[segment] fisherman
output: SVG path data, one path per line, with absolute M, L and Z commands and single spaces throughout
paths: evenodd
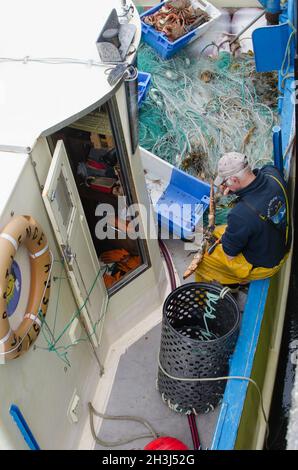
M 224 285 L 235 287 L 253 280 L 271 277 L 279 270 L 285 261 L 291 244 L 291 231 L 289 203 L 286 188 L 286 184 L 278 170 L 273 165 L 267 165 L 260 169 L 252 170 L 245 155 L 237 152 L 231 152 L 222 156 L 218 163 L 218 174 L 214 183 L 224 195 L 233 194 L 237 195 L 236 204 L 229 212 L 227 225 L 218 226 L 213 233 L 217 240 L 213 251 L 206 252 L 196 272 L 196 281 L 217 281 Z

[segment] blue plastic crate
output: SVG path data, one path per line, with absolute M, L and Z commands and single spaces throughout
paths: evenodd
M 169 59 L 180 50 L 201 34 L 207 30 L 214 19 L 218 16 L 220 16 L 220 12 L 216 8 L 212 6 L 212 11 L 211 20 L 207 23 L 198 27 L 175 41 L 169 41 L 166 35 L 157 31 L 153 27 L 146 24 L 142 21 L 142 36 L 143 40 L 157 51 L 160 56 L 164 59 Z M 141 15 L 141 21 L 145 17 L 154 13 L 160 9 L 166 2 L 161 2 L 156 6 L 148 10 Z
M 159 227 L 162 231 L 172 233 L 176 235 L 180 238 L 189 239 L 193 238 L 195 230 L 202 221 L 203 215 L 209 206 L 210 186 L 209 184 L 179 169 L 143 148 L 141 148 L 141 158 L 148 190 L 153 208 L 158 221 Z
M 138 75 L 138 105 L 140 109 L 142 103 L 145 99 L 150 85 L 151 79 L 151 73 L 141 72 L 139 70 Z
M 157 202 L 155 210 L 157 211 L 159 224 L 169 229 L 170 233 L 174 233 L 183 239 L 188 239 L 193 237 L 196 227 L 201 220 L 202 223 L 203 214 L 209 206 L 210 200 L 210 185 L 176 168 L 173 168 L 171 179 L 167 187 Z

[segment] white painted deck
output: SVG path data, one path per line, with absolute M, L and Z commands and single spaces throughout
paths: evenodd
M 191 434 L 189 429 L 187 416 L 179 414 L 171 410 L 164 404 L 156 387 L 156 382 L 158 370 L 157 359 L 159 349 L 161 333 L 161 323 L 159 323 L 128 348 L 120 359 L 112 390 L 105 413 L 109 415 L 132 415 L 145 419 L 150 423 L 157 433 L 174 437 L 185 443 L 189 448 L 193 449 Z M 147 429 L 140 424 L 127 421 L 116 421 L 104 420 L 99 433 L 100 439 L 111 442 L 137 435 L 147 434 Z M 200 441 L 203 449 L 210 448 L 217 420 L 220 407 L 216 407 L 215 411 L 205 414 L 200 414 L 196 419 Z M 185 268 L 192 258 L 184 250 L 184 242 L 180 240 L 167 240 L 165 243 L 172 257 L 181 283 L 193 282 L 193 278 L 183 281 L 182 277 Z M 135 449 L 140 450 L 153 439 L 148 438 L 138 440 L 111 448 L 116 450 Z M 241 312 L 244 308 L 246 296 L 242 291 L 237 298 Z M 103 450 L 107 448 L 97 444 L 96 450 Z

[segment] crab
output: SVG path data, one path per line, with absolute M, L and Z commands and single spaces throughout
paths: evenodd
M 204 81 L 205 83 L 209 83 L 214 77 L 214 76 L 213 72 L 209 71 L 210 70 L 206 70 L 202 72 L 201 71 L 200 77 L 199 75 L 200 80 Z
M 173 16 L 171 17 L 176 16 L 176 18 L 171 20 L 171 22 L 168 22 L 162 30 L 171 41 L 174 41 L 185 34 L 185 21 L 181 18 L 175 15 L 170 15 Z
M 192 29 L 201 25 L 209 20 L 209 16 L 205 11 L 198 8 L 194 8 L 191 4 L 190 0 L 173 0 L 166 4 L 155 13 L 144 18 L 145 23 L 153 27 L 158 31 L 164 33 L 170 41 L 174 41 L 185 34 Z
M 191 1 L 189 0 L 173 0 L 167 4 L 170 6 L 177 9 L 178 10 L 183 10 L 190 7 L 191 5 Z

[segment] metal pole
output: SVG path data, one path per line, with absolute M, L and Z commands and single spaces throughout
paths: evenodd
M 230 43 L 231 46 L 244 32 L 245 32 L 257 21 L 263 16 L 264 16 L 266 12 L 264 11 L 263 11 L 258 15 L 242 29 L 237 35 Z
M 282 139 L 281 130 L 280 126 L 274 126 L 273 129 L 273 146 L 274 160 L 274 164 L 278 169 L 282 175 L 283 176 L 284 167 L 283 163 L 282 144 Z

